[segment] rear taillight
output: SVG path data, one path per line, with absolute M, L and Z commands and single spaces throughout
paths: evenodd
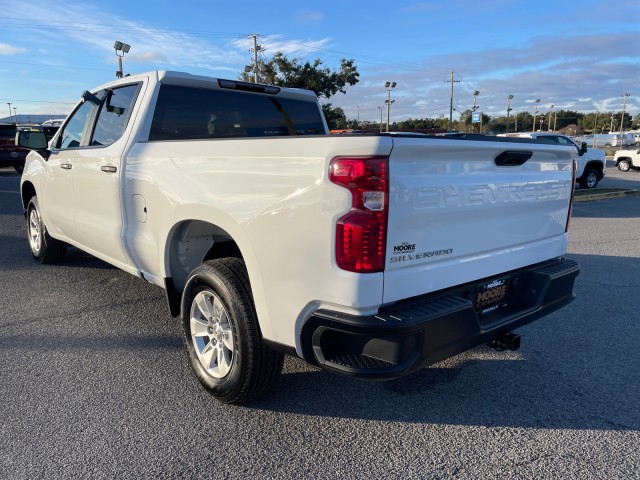
M 349 190 L 352 196 L 351 210 L 336 222 L 336 261 L 339 267 L 348 271 L 362 273 L 380 272 L 384 270 L 388 209 L 388 157 L 335 157 L 330 164 L 329 179 L 333 183 Z

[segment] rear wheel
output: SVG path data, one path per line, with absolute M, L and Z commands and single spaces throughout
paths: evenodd
M 32 254 L 35 260 L 42 264 L 49 264 L 58 262 L 65 256 L 67 244 L 53 238 L 47 233 L 45 224 L 42 220 L 37 197 L 33 196 L 29 202 L 27 209 L 27 230 L 29 243 Z
M 627 160 L 620 160 L 617 166 L 619 170 L 619 171 L 626 172 L 630 170 L 630 162 Z
M 598 185 L 599 177 L 598 172 L 594 169 L 587 169 L 584 173 L 580 180 L 580 187 L 584 189 L 589 189 L 594 188 Z
M 193 271 L 188 278 L 183 294 L 181 315 L 185 343 L 190 364 L 196 376 L 205 389 L 222 402 L 240 404 L 261 396 L 275 385 L 283 365 L 284 355 L 274 351 L 267 346 L 262 339 L 252 298 L 247 272 L 243 261 L 238 258 L 225 258 L 205 262 Z

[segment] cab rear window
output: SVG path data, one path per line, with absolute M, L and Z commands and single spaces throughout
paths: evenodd
M 149 140 L 173 140 L 281 136 L 302 135 L 316 135 L 325 133 L 321 115 L 316 102 L 312 102 L 241 91 L 209 89 L 171 85 L 161 85 L 152 123 Z

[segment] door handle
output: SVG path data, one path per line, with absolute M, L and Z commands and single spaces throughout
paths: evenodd
M 67 163 L 62 163 L 64 164 L 60 164 L 60 167 L 64 169 L 67 169 L 68 170 L 72 168 L 72 165 Z
M 117 171 L 117 167 L 113 166 L 101 166 L 101 171 L 109 173 L 114 173 Z

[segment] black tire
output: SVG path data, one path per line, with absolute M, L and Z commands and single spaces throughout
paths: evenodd
M 262 339 L 244 260 L 237 258 L 224 258 L 205 262 L 194 270 L 188 277 L 182 298 L 181 315 L 185 345 L 190 365 L 199 381 L 208 392 L 224 403 L 241 404 L 263 395 L 274 386 L 278 379 L 283 365 L 284 355 L 269 348 Z
M 625 159 L 626 160 L 620 160 L 618 163 L 617 168 L 622 172 L 628 172 L 630 169 L 631 165 L 630 161 Z
M 599 175 L 597 170 L 589 168 L 584 171 L 582 176 L 579 181 L 580 187 L 583 189 L 591 189 L 596 187 L 598 183 L 599 179 Z
M 31 252 L 35 260 L 42 264 L 50 264 L 55 263 L 63 259 L 66 253 L 67 244 L 51 237 L 48 233 L 45 225 L 42 219 L 37 198 L 38 197 L 34 196 L 30 199 L 27 209 L 27 233 Z

